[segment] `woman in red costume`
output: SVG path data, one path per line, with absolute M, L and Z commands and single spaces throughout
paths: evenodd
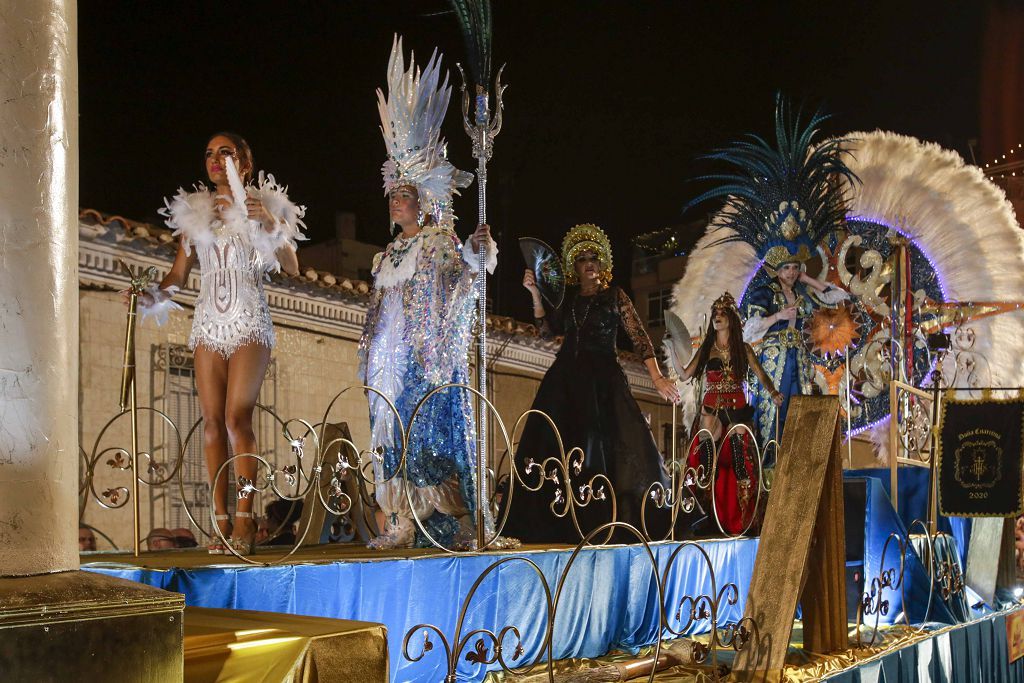
M 703 394 L 698 424 L 700 432 L 694 436 L 688 455 L 688 466 L 695 468 L 702 465 L 706 474 L 711 470 L 712 439 L 717 448 L 718 456 L 714 485 L 714 511 L 723 530 L 732 535 L 743 533 L 750 524 L 756 511 L 758 476 L 757 452 L 750 432 L 744 429 L 729 430 L 736 424 L 750 425 L 754 410 L 747 403 L 743 385 L 749 368 L 768 390 L 777 406 L 783 399 L 762 368 L 753 349 L 743 341 L 742 327 L 735 299 L 727 292 L 714 302 L 710 324 L 698 350 L 685 369 L 681 381 L 697 376 L 703 379 Z

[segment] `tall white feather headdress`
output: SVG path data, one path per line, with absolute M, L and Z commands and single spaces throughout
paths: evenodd
M 409 67 L 405 67 L 401 38 L 395 35 L 388 67 L 388 95 L 377 89 L 378 107 L 381 119 L 381 130 L 387 150 L 387 159 L 382 166 L 383 184 L 386 195 L 399 186 L 415 186 L 418 192 L 421 212 L 433 216 L 435 223 L 443 227 L 451 227 L 454 221 L 451 205 L 452 195 L 472 182 L 473 176 L 454 167 L 447 159 L 445 140 L 441 136 L 441 128 L 449 103 L 451 91 L 446 72 L 439 86 L 442 56 L 435 51 L 422 73 L 416 68 L 414 54 L 410 55 Z

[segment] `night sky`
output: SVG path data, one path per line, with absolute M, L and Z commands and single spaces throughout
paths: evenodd
M 769 133 L 775 90 L 833 112 L 827 133 L 882 128 L 941 143 L 970 158 L 969 141 L 978 137 L 978 87 L 984 6 L 982 2 L 587 2 L 575 0 L 494 0 L 495 63 L 506 62 L 506 117 L 490 169 L 490 221 L 504 249 L 493 291 L 496 312 L 528 318 L 529 297 L 518 284 L 523 266 L 514 238 L 537 236 L 557 246 L 568 227 L 578 222 L 597 222 L 614 238 L 617 282 L 628 286 L 630 238 L 683 220 L 682 208 L 698 188 L 688 179 L 709 169 L 695 156 L 746 132 Z M 203 178 L 202 155 L 209 134 L 222 128 L 242 133 L 253 146 L 257 165 L 290 186 L 291 197 L 309 207 L 306 220 L 313 240 L 333 235 L 335 211 L 354 211 L 362 240 L 384 244 L 389 237 L 379 169 L 384 157 L 374 92 L 384 81 L 392 34 L 398 31 L 423 63 L 437 45 L 451 70 L 464 51 L 456 21 L 442 0 L 318 2 L 121 2 L 90 0 L 79 4 L 81 206 L 155 222 L 162 197 Z M 460 102 L 454 96 L 446 126 L 450 159 L 463 170 L 476 167 L 460 123 Z M 475 184 L 456 205 L 463 237 L 476 219 Z

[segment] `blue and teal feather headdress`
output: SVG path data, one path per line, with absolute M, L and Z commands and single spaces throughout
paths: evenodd
M 786 101 L 777 94 L 775 117 L 776 147 L 753 133 L 702 158 L 724 162 L 733 167 L 732 172 L 705 176 L 698 179 L 722 182 L 720 186 L 704 193 L 689 203 L 687 209 L 710 198 L 726 198 L 726 210 L 720 226 L 736 231 L 715 243 L 743 241 L 751 245 L 766 268 L 771 272 L 787 262 L 805 262 L 813 256 L 820 240 L 829 232 L 841 226 L 846 214 L 846 190 L 848 185 L 859 181 L 844 161 L 849 140 L 836 138 L 814 145 L 820 126 L 828 117 L 819 109 L 804 125 L 799 111 L 794 114 Z

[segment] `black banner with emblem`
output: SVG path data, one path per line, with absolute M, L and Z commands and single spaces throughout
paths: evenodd
M 940 442 L 938 450 L 938 485 L 940 514 L 948 516 L 977 517 L 1007 517 L 1021 514 L 1024 509 L 1022 494 L 1022 449 L 1024 445 L 1024 396 L 1007 400 L 984 398 L 980 400 L 960 400 L 947 393 L 943 400 Z

